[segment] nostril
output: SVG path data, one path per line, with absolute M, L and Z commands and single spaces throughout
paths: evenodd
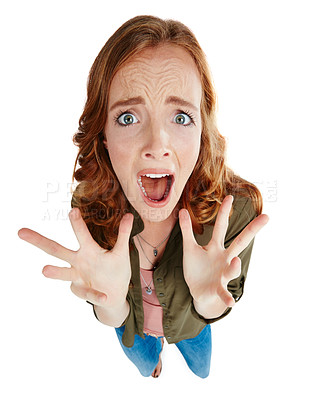
M 170 152 L 166 151 L 165 153 L 159 152 L 155 152 L 156 151 L 152 152 L 145 152 L 143 156 L 144 157 L 149 159 L 150 158 L 159 159 L 166 158 L 170 156 Z

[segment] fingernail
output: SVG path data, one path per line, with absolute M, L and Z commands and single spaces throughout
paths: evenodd
M 182 219 L 186 220 L 188 217 L 188 211 L 186 209 L 182 209 L 181 212 Z
M 79 210 L 76 208 L 74 208 L 70 211 L 69 216 L 73 216 L 71 217 L 76 218 L 79 216 Z
M 124 220 L 128 220 L 130 217 L 130 213 L 126 213 L 123 217 Z

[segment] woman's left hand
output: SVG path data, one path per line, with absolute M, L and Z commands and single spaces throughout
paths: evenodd
M 261 214 L 248 224 L 245 228 L 233 241 L 227 249 L 224 248 L 224 243 L 233 198 L 230 194 L 224 198 L 218 212 L 211 240 L 206 246 L 199 246 L 194 238 L 191 221 L 188 211 L 185 209 L 180 210 L 179 215 L 179 220 L 183 238 L 183 265 L 184 277 L 192 296 L 195 301 L 200 303 L 211 302 L 214 298 L 219 299 L 228 307 L 234 306 L 235 302 L 231 294 L 227 289 L 228 283 L 239 276 L 241 272 L 241 261 L 238 256 L 249 244 L 262 227 L 267 224 L 269 217 L 265 214 Z

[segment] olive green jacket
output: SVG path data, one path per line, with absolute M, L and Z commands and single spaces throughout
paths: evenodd
M 163 255 L 154 272 L 154 285 L 158 299 L 163 309 L 163 328 L 165 337 L 168 343 L 174 343 L 197 336 L 206 325 L 214 322 L 229 314 L 232 308 L 227 308 L 221 316 L 211 319 L 206 319 L 195 311 L 192 297 L 183 275 L 183 246 L 182 235 L 178 221 L 177 221 L 171 233 Z M 126 326 L 122 338 L 122 343 L 127 347 L 133 347 L 135 333 L 144 338 L 143 328 L 144 322 L 143 302 L 140 278 L 139 256 L 133 240 L 134 236 L 142 231 L 144 227 L 143 221 L 134 208 L 131 209 L 134 216 L 134 221 L 130 239 L 131 246 L 130 257 L 132 274 L 130 287 L 127 296 L 127 300 L 130 306 L 130 311 L 122 326 Z M 226 249 L 238 234 L 257 216 L 250 198 L 234 196 L 233 207 L 233 212 L 230 218 L 224 245 Z M 241 276 L 229 282 L 228 289 L 236 302 L 242 297 L 254 240 L 239 254 L 241 261 Z M 194 234 L 197 243 L 204 246 L 210 241 L 214 225 L 204 225 L 204 230 L 202 234 Z

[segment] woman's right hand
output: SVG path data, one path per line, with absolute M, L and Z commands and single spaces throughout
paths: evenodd
M 119 226 L 119 231 L 117 241 L 112 250 L 108 251 L 100 247 L 93 239 L 82 217 L 79 209 L 73 208 L 69 214 L 70 221 L 80 246 L 79 250 L 75 251 L 70 250 L 30 229 L 24 228 L 19 230 L 18 234 L 20 238 L 34 245 L 47 253 L 65 261 L 69 263 L 71 268 L 48 265 L 43 268 L 43 274 L 48 278 L 66 281 L 71 281 L 71 290 L 75 295 L 96 305 L 106 308 L 112 308 L 122 304 L 126 297 L 131 276 L 131 272 L 129 252 L 129 240 L 134 218 L 132 214 L 126 214 L 122 219 Z

